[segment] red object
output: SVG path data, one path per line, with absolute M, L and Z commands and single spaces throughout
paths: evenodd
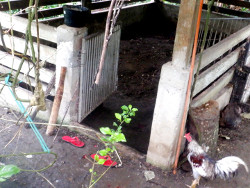
M 111 160 L 110 156 L 102 156 L 95 154 L 92 154 L 91 156 L 92 160 L 93 158 L 94 160 L 96 155 L 100 158 L 98 159 L 106 159 L 106 160 L 103 165 L 104 166 L 112 166 L 112 167 L 117 165 L 117 162 Z
M 112 166 L 113 167 L 117 165 L 117 162 L 110 160 L 106 160 L 103 165 L 104 166 Z
M 78 137 L 63 136 L 62 139 L 63 140 L 70 143 L 75 146 L 78 147 L 83 147 L 85 145 L 83 141 L 82 143 L 81 139 L 80 141 Z
M 111 160 L 110 156 L 101 156 L 97 154 L 93 154 L 91 156 L 92 160 L 93 158 L 94 160 L 96 155 L 100 158 L 98 159 L 102 159 Z

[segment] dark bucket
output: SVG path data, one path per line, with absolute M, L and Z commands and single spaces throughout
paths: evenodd
M 64 18 L 64 24 L 71 27 L 83 27 L 87 24 L 88 20 L 90 17 L 91 13 L 89 9 L 85 7 L 81 7 L 80 5 L 65 5 L 63 6 Z

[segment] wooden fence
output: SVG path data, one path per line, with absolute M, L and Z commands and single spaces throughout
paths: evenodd
M 237 32 L 233 34 L 222 40 L 216 44 L 206 49 L 203 53 L 201 68 L 205 71 L 201 71 L 198 77 L 197 83 L 195 87 L 194 94 L 194 98 L 192 102 L 192 107 L 195 107 L 205 103 L 206 102 L 211 99 L 216 99 L 223 98 L 224 102 L 221 104 L 220 109 L 222 109 L 229 101 L 231 94 L 233 88 L 227 84 L 232 80 L 235 68 L 234 66 L 237 62 L 240 53 L 247 40 L 250 35 L 250 24 Z M 199 58 L 199 53 L 196 60 L 196 65 L 198 64 Z M 249 58 L 244 64 L 248 64 Z M 250 88 L 244 88 L 249 91 Z

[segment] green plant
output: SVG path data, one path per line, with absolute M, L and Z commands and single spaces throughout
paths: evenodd
M 4 165 L 0 166 L 0 183 L 5 181 L 12 176 L 20 172 L 20 168 L 14 165 Z
M 98 152 L 101 156 L 105 156 L 110 154 L 117 150 L 114 144 L 120 142 L 126 142 L 126 138 L 124 134 L 122 132 L 122 128 L 124 123 L 128 124 L 130 123 L 132 119 L 131 117 L 134 117 L 136 112 L 138 110 L 137 108 L 133 108 L 132 105 L 127 105 L 129 106 L 124 105 L 120 108 L 124 111 L 121 113 L 115 113 L 115 115 L 117 122 L 113 122 L 113 126 L 117 128 L 115 129 L 117 130 L 111 129 L 108 127 L 102 127 L 100 128 L 100 132 L 105 135 L 101 139 L 104 143 L 106 147 L 105 149 L 101 150 Z M 102 161 L 101 164 L 103 161 L 102 159 Z
M 93 187 L 93 185 L 101 179 L 105 173 L 109 170 L 112 165 L 112 163 L 99 177 L 97 174 L 94 170 L 95 164 L 99 164 L 102 165 L 108 160 L 110 160 L 110 156 L 115 152 L 120 162 L 119 166 L 122 166 L 122 162 L 116 149 L 115 143 L 122 142 L 126 142 L 126 138 L 124 134 L 122 133 L 122 129 L 124 124 L 129 124 L 135 115 L 138 110 L 137 108 L 133 108 L 132 105 L 125 106 L 124 104 L 121 108 L 122 109 L 122 113 L 115 113 L 116 121 L 117 122 L 113 122 L 113 126 L 117 128 L 116 129 L 112 129 L 108 127 L 102 127 L 100 128 L 100 132 L 106 136 L 99 137 L 104 144 L 106 148 L 98 151 L 97 152 L 98 155 L 95 155 L 94 160 L 92 167 L 89 171 L 91 174 L 89 188 Z M 99 158 L 99 155 L 101 156 L 108 156 L 107 159 Z

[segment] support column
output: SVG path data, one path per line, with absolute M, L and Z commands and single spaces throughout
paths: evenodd
M 199 0 L 182 0 L 180 7 L 177 26 L 175 42 L 172 62 L 163 65 L 161 72 L 161 75 L 159 83 L 157 96 L 152 125 L 150 141 L 147 156 L 147 162 L 163 169 L 171 169 L 175 158 L 177 144 L 184 107 L 185 98 L 189 74 L 190 59 L 192 50 L 195 30 L 197 20 Z
M 62 25 L 57 28 L 57 46 L 56 69 L 56 88 L 59 81 L 60 71 L 62 66 L 67 67 L 66 78 L 65 76 L 64 92 L 60 108 L 58 120 L 62 119 L 69 105 L 69 109 L 66 116 L 64 120 L 66 122 L 76 122 L 78 117 L 78 109 L 79 93 L 80 77 L 81 57 L 82 41 L 83 37 L 87 35 L 87 27 L 79 28 L 75 28 L 64 25 Z M 70 107 L 69 104 L 70 102 Z

